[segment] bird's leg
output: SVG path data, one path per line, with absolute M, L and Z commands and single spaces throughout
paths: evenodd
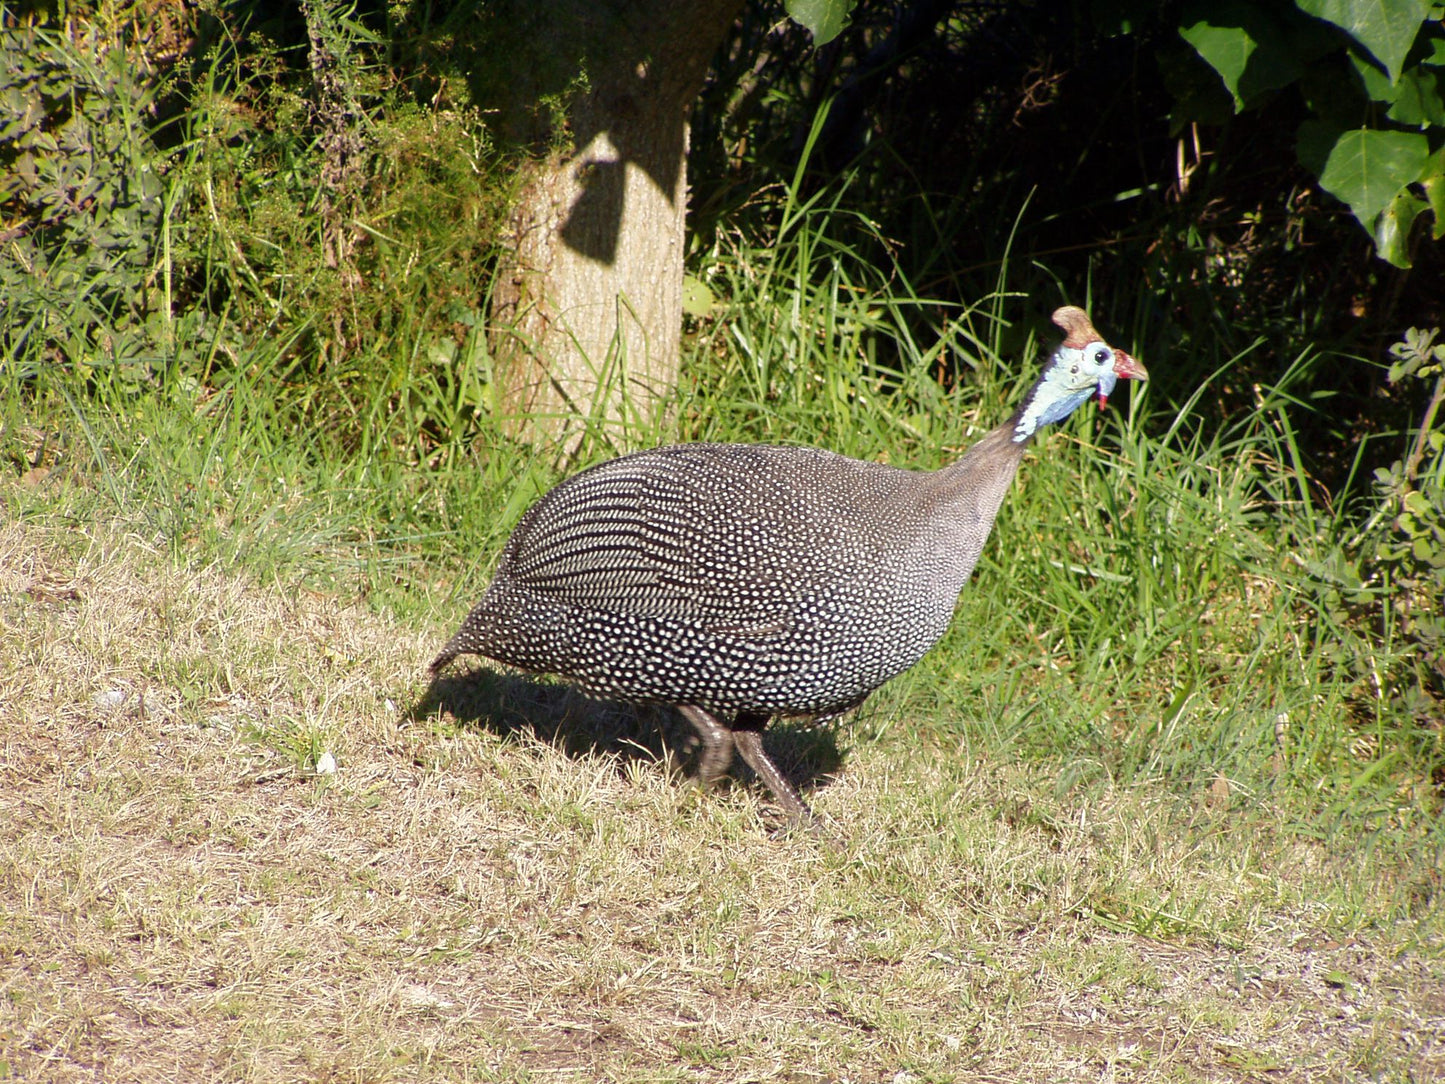
M 817 830 L 819 823 L 803 798 L 767 755 L 762 745 L 761 733 L 768 720 L 766 715 L 740 714 L 735 722 L 737 729 L 730 729 L 709 712 L 691 705 L 679 705 L 678 710 L 694 727 L 703 743 L 698 772 L 700 786 L 709 789 L 730 766 L 735 747 L 753 771 L 766 785 L 787 816 L 789 829 L 805 824 Z
M 762 744 L 762 727 L 768 721 L 766 716 L 739 715 L 736 728 L 731 733 L 733 744 L 752 770 L 765 784 L 787 815 L 790 827 L 805 823 L 813 823 L 815 819 L 813 813 L 798 792 L 767 755 Z
M 679 705 L 678 710 L 695 728 L 703 744 L 698 766 L 699 781 L 704 790 L 710 789 L 732 763 L 734 745 L 732 732 L 715 717 L 702 709 L 689 705 Z

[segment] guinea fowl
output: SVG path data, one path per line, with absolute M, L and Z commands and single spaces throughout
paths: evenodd
M 1041 426 L 1061 421 L 1096 393 L 1102 406 L 1119 378 L 1147 379 L 1143 365 L 1103 340 L 1081 308 L 1066 305 L 1052 315 L 1067 334 L 1011 419 L 978 440 L 959 460 L 934 472 L 909 471 L 812 448 L 712 443 L 684 444 L 630 454 L 592 467 L 560 483 L 529 508 L 507 543 L 492 583 L 430 667 L 433 675 L 462 653 L 473 653 L 527 670 L 556 673 L 599 698 L 676 706 L 702 738 L 699 778 L 708 787 L 729 768 L 735 748 L 795 823 L 812 816 L 804 800 L 762 749 L 761 733 L 773 715 L 832 717 L 859 705 L 875 688 L 914 665 L 943 635 L 1029 442 Z

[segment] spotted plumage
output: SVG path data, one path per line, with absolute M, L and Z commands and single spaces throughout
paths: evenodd
M 1142 365 L 1103 342 L 1081 309 L 1066 306 L 1053 317 L 1068 334 L 1012 419 L 977 441 L 962 458 L 936 472 L 913 472 L 810 448 L 736 444 L 687 444 L 640 452 L 592 467 L 558 485 L 526 512 L 503 551 L 494 581 L 432 665 L 433 674 L 462 653 L 474 653 L 522 668 L 559 674 L 599 697 L 677 705 L 705 743 L 700 774 L 707 783 L 725 771 L 736 747 L 795 821 L 809 815 L 806 804 L 762 751 L 759 733 L 773 715 L 831 716 L 855 706 L 881 684 L 912 666 L 944 633 L 1027 445 L 1039 426 L 1060 420 L 1096 392 L 1103 400 L 1119 377 L 1146 378 Z

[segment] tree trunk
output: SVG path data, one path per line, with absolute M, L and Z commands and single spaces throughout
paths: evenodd
M 579 66 L 568 75 L 575 88 L 580 70 L 586 88 L 565 98 L 563 146 L 533 161 L 521 186 L 510 225 L 511 250 L 500 269 L 492 301 L 493 344 L 508 429 L 515 435 L 559 440 L 571 452 L 589 426 L 614 443 L 633 424 L 652 421 L 676 384 L 681 324 L 688 110 L 701 88 L 709 62 L 741 4 L 741 0 L 548 0 L 532 9 L 530 48 L 550 58 L 510 109 L 511 130 L 532 144 L 557 139 L 555 114 L 537 126 L 535 117 L 547 104 L 549 69 L 555 79 L 558 56 L 576 57 Z

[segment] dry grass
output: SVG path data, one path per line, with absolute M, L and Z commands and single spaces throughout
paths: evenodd
M 769 839 L 767 802 L 749 785 L 702 797 L 656 757 L 663 744 L 605 732 L 577 711 L 547 731 L 472 724 L 432 710 L 420 675 L 448 628 L 418 632 L 308 593 L 260 587 L 212 568 L 178 570 L 134 535 L 7 523 L 0 542 L 0 1076 L 50 1081 L 529 1080 L 1428 1080 L 1445 1076 L 1445 976 L 1438 919 L 1399 903 L 1439 891 L 1437 867 L 1367 856 L 1277 830 L 1267 807 L 1219 792 L 1195 804 L 1162 790 L 1060 792 L 1026 765 L 966 763 L 957 751 L 911 741 L 903 724 L 848 751 L 838 778 L 811 795 L 845 838 L 839 851 L 811 837 Z M 339 769 L 316 773 L 327 752 Z

